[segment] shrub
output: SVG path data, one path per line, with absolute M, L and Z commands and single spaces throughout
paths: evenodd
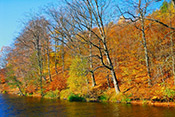
M 73 101 L 85 101 L 85 98 L 78 96 L 80 95 L 75 95 L 73 94 L 69 96 L 68 99 L 68 100 L 72 102 Z
M 98 97 L 98 100 L 103 101 L 103 102 L 108 100 L 109 97 L 106 95 L 102 95 Z
M 173 99 L 175 95 L 175 91 L 173 89 L 167 88 L 163 91 L 164 96 L 169 99 Z
M 117 101 L 120 101 L 124 103 L 130 103 L 131 101 L 130 96 L 131 98 L 132 94 L 128 94 L 130 95 L 121 93 L 116 96 Z
M 2 94 L 7 94 L 7 91 L 5 89 L 3 92 L 2 90 Z
M 123 97 L 121 100 L 121 102 L 130 103 L 131 101 L 131 99 L 127 97 Z
M 70 90 L 68 89 L 64 89 L 66 90 L 62 90 L 60 93 L 60 99 L 67 99 L 71 94 Z
M 58 98 L 59 96 L 59 90 L 54 90 L 56 91 L 51 91 L 45 92 L 47 93 L 43 96 L 46 98 Z

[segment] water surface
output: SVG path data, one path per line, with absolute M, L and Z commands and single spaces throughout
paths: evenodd
M 8 116 L 33 117 L 55 117 L 53 116 L 62 117 L 175 117 L 175 108 L 160 107 L 132 105 L 128 104 L 107 103 L 102 103 L 82 102 L 76 102 L 62 101 L 55 99 L 43 99 L 31 97 L 19 97 L 14 95 L 10 95 L 0 94 L 0 116 L 4 117 Z

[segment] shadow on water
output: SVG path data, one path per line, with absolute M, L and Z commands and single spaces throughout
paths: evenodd
M 139 106 L 127 104 L 107 103 L 102 103 L 82 102 L 74 102 L 62 101 L 55 99 L 45 99 L 30 97 L 20 97 L 13 95 L 8 95 L 0 94 L 0 116 L 22 116 L 20 117 L 33 116 L 44 116 L 49 117 L 47 116 L 67 117 L 118 117 L 168 117 L 174 117 L 175 115 L 175 108 L 156 107 L 148 106 Z

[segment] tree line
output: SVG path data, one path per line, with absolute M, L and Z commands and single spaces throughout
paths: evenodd
M 76 0 L 64 1 L 64 5 L 60 7 L 52 6 L 45 8 L 42 15 L 32 16 L 25 24 L 23 29 L 15 40 L 13 47 L 2 48 L 1 60 L 3 66 L 1 70 L 4 76 L 1 84 L 5 84 L 3 88 L 7 91 L 8 87 L 17 88 L 21 95 L 34 94 L 38 94 L 43 97 L 51 91 L 57 91 L 61 94 L 64 95 L 73 93 L 88 97 L 92 97 L 102 95 L 104 91 L 109 92 L 111 91 L 116 94 L 123 93 L 132 93 L 132 96 L 136 95 L 136 92 L 142 89 L 150 88 L 155 93 L 155 87 L 159 86 L 159 88 L 165 87 L 169 89 L 173 89 L 172 81 L 175 85 L 174 36 L 175 27 L 174 22 L 175 12 L 173 0 L 168 2 L 164 1 L 162 5 L 159 9 L 154 9 L 155 4 L 160 4 L 160 1 L 151 0 L 123 1 L 119 4 L 114 0 L 84 0 L 82 1 Z M 161 96 L 166 93 L 160 91 L 157 95 Z

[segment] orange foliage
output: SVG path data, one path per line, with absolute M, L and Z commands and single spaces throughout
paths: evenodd
M 0 83 L 3 84 L 6 82 L 5 77 L 5 69 L 1 69 L 0 72 Z
M 120 22 L 121 27 L 117 24 L 114 24 L 111 28 L 107 35 L 107 42 L 110 55 L 113 62 L 114 67 L 121 91 L 123 93 L 127 95 L 131 95 L 131 99 L 135 100 L 139 99 L 158 100 L 165 100 L 165 99 L 169 101 L 168 96 L 166 89 L 170 89 L 175 90 L 175 86 L 173 82 L 172 61 L 171 59 L 172 55 L 170 47 L 171 45 L 171 39 L 170 35 L 166 36 L 171 30 L 166 28 L 159 24 L 151 22 L 146 20 L 145 22 L 146 32 L 145 30 L 148 49 L 148 53 L 150 60 L 151 68 L 152 82 L 153 86 L 148 87 L 148 75 L 146 67 L 144 49 L 142 43 L 142 36 L 140 31 L 136 28 L 134 23 Z M 57 53 L 52 52 L 50 56 L 51 56 L 51 70 L 52 82 L 48 82 L 48 74 L 45 76 L 47 77 L 44 86 L 44 92 L 57 90 L 61 91 L 67 88 L 67 83 L 66 83 L 68 76 L 72 58 L 73 57 L 72 50 L 69 50 L 68 47 L 63 47 L 65 52 L 64 57 L 65 71 L 62 70 L 61 50 Z M 101 68 L 94 71 L 95 79 L 97 85 L 93 88 L 89 89 L 91 93 L 98 93 L 98 95 L 102 95 L 105 90 L 110 94 L 114 93 L 114 88 L 111 76 L 108 70 L 103 68 Z M 161 11 L 157 11 L 152 14 L 146 17 L 158 19 L 166 24 L 173 23 L 170 25 L 175 26 L 175 14 L 168 19 L 159 12 Z M 81 45 L 81 43 L 75 42 L 78 44 L 81 51 L 76 50 L 77 55 L 80 53 L 85 56 L 88 56 L 89 50 L 88 45 Z M 38 91 L 37 87 L 31 84 L 27 84 L 29 85 L 26 90 L 26 92 L 31 93 Z M 23 61 L 29 61 L 29 59 L 22 56 L 18 58 L 14 56 L 12 63 L 16 65 L 15 62 L 20 62 L 23 58 Z M 94 67 L 101 66 L 99 60 L 93 57 Z M 58 74 L 55 73 L 55 57 L 58 57 Z M 2 69 L 0 75 L 1 79 L 1 83 L 5 83 L 4 73 Z M 90 73 L 86 73 L 90 84 L 87 84 L 87 87 L 91 86 L 92 82 L 90 75 Z M 20 68 L 26 68 L 25 64 L 16 66 L 16 72 Z M 93 48 L 92 52 L 95 56 L 98 50 Z M 175 34 L 172 33 L 173 43 L 175 43 L 174 38 Z M 99 33 L 97 28 L 94 28 L 93 31 Z M 139 21 L 138 20 L 137 25 L 139 28 L 141 25 Z M 22 51 L 21 54 L 25 54 L 25 51 Z M 14 51 L 19 51 L 17 47 Z M 47 72 L 47 68 L 45 68 L 44 72 Z M 174 52 L 174 45 L 173 46 L 173 54 Z M 42 55 L 46 57 L 46 54 Z M 96 41 L 95 39 L 92 41 Z

